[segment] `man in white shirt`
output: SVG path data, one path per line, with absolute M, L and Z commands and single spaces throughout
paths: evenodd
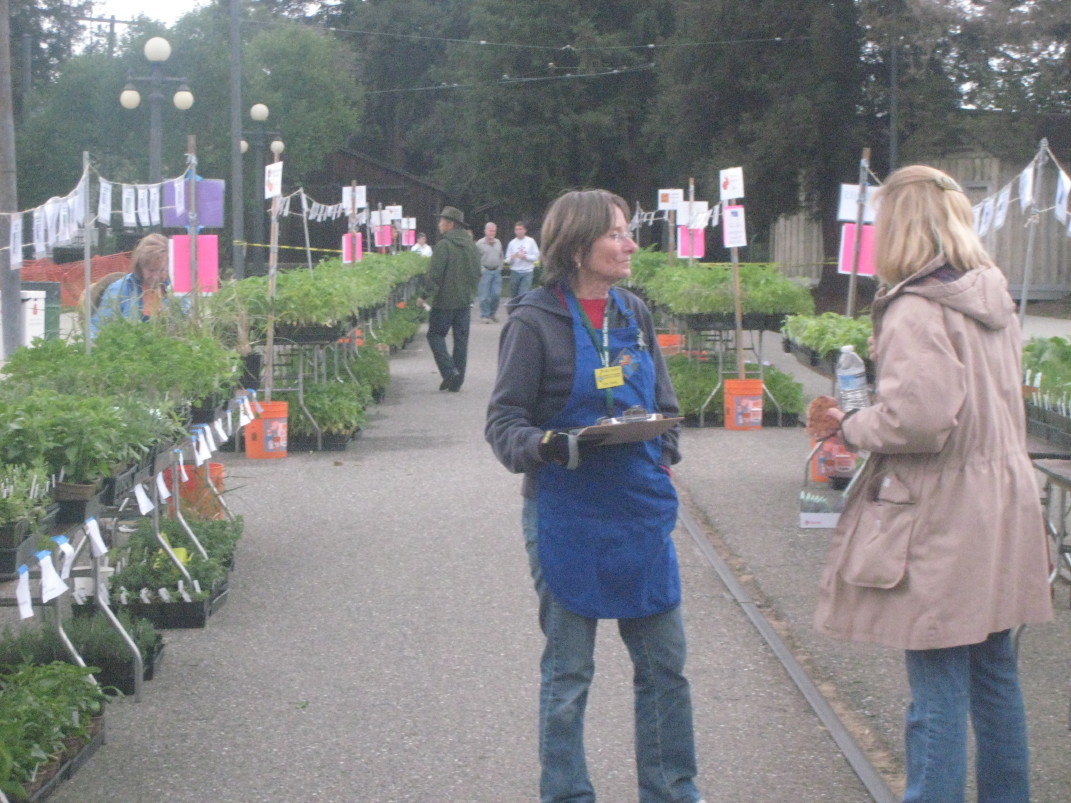
M 416 244 L 409 249 L 426 257 L 430 257 L 432 255 L 433 251 L 432 247 L 427 244 L 426 234 L 422 232 L 417 235 Z
M 527 235 L 527 228 L 523 222 L 518 221 L 514 227 L 515 238 L 510 241 L 507 247 L 505 259 L 510 268 L 513 296 L 515 297 L 529 290 L 532 285 L 535 263 L 540 258 L 540 252 L 535 240 Z

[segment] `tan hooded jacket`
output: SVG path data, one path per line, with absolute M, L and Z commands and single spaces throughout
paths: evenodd
M 873 453 L 857 481 L 832 539 L 815 618 L 817 630 L 833 636 L 915 650 L 981 643 L 992 632 L 1052 619 L 1047 546 L 1036 478 L 1026 450 L 1020 361 L 1021 333 L 1003 274 L 997 269 L 974 269 L 945 284 L 931 275 L 942 264 L 938 260 L 874 300 L 873 312 L 877 357 L 877 391 L 874 405 L 854 413 L 843 424 L 844 437 L 853 446 Z

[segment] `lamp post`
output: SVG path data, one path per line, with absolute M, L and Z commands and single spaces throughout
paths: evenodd
M 162 65 L 171 56 L 171 47 L 168 41 L 162 37 L 152 37 L 145 43 L 143 52 L 151 67 L 150 76 L 128 76 L 127 83 L 120 95 L 120 105 L 129 110 L 137 108 L 141 102 L 141 96 L 134 82 L 148 82 L 149 88 L 150 118 L 149 169 L 150 181 L 157 184 L 163 182 L 161 150 L 162 127 L 161 123 L 163 92 L 164 82 L 177 82 L 179 86 L 172 99 L 174 106 L 181 111 L 185 111 L 192 107 L 195 98 L 183 78 L 164 77 Z
M 265 237 L 264 226 L 264 176 L 267 163 L 265 140 L 269 133 L 265 125 L 270 113 L 269 107 L 262 103 L 256 103 L 249 109 L 249 114 L 254 123 L 253 130 L 253 146 L 257 159 L 257 165 L 254 185 L 256 197 L 253 230 L 254 249 L 253 254 L 253 266 L 256 273 L 261 276 L 265 271 L 264 244 Z M 281 139 L 275 138 L 270 143 L 270 151 L 278 157 L 286 147 Z M 248 144 L 243 140 L 240 144 L 240 149 L 243 154 L 248 150 Z

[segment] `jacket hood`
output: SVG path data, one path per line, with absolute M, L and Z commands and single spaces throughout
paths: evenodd
M 1015 316 L 1015 307 L 1007 288 L 1007 282 L 1002 272 L 995 268 L 983 268 L 967 271 L 952 282 L 945 283 L 927 277 L 941 266 L 944 262 L 929 266 L 891 290 L 886 297 L 891 298 L 901 293 L 909 293 L 922 296 L 976 320 L 985 327 L 994 330 L 1002 329 L 1008 326 Z
M 521 308 L 530 306 L 540 308 L 562 317 L 571 318 L 571 313 L 561 302 L 553 288 L 539 287 L 512 299 L 505 305 L 509 315 Z
M 471 242 L 471 238 L 467 230 L 461 227 L 456 227 L 447 231 L 442 237 L 441 241 L 450 243 L 457 246 L 464 246 L 466 242 Z

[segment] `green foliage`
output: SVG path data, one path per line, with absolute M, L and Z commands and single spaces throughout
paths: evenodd
M 782 329 L 783 334 L 793 343 L 811 349 L 824 358 L 833 358 L 843 345 L 852 345 L 860 356 L 865 359 L 869 358 L 869 345 L 868 340 L 872 332 L 871 321 L 868 315 L 853 319 L 836 313 L 828 312 L 818 316 L 798 315 L 787 318 Z
M 1024 346 L 1022 360 L 1024 370 L 1029 382 L 1034 386 L 1039 388 L 1040 393 L 1062 398 L 1071 393 L 1071 340 L 1061 337 L 1044 338 L 1034 337 Z M 1040 373 L 1040 383 L 1036 376 Z
M 710 395 L 719 382 L 717 363 L 692 359 L 681 353 L 668 358 L 667 363 L 682 415 L 697 416 Z M 783 413 L 802 414 L 806 407 L 802 385 L 789 375 L 772 367 L 765 367 L 763 373 L 765 387 L 781 406 Z M 719 418 L 723 415 L 724 391 L 723 386 L 705 406 L 706 415 Z M 757 371 L 757 366 L 751 364 L 748 371 Z M 772 404 L 767 409 L 775 410 Z
M 0 639 L 0 673 L 15 671 L 20 665 L 43 665 L 58 661 L 72 661 L 52 622 L 42 622 L 36 625 L 25 624 L 16 628 L 6 627 Z M 64 621 L 64 630 L 75 649 L 88 666 L 106 669 L 119 662 L 125 662 L 130 656 L 129 648 L 122 636 L 101 612 L 91 616 L 75 616 Z M 151 622 L 145 619 L 131 617 L 126 611 L 120 610 L 115 613 L 123 628 L 138 648 L 143 659 L 148 660 L 154 653 L 162 639 Z
M 678 315 L 703 313 L 716 314 L 732 314 L 735 310 L 735 289 L 730 265 L 701 263 L 690 265 L 683 261 L 676 261 L 655 269 L 645 265 L 641 288 L 648 299 Z M 772 265 L 762 264 L 744 264 L 740 266 L 741 304 L 744 314 L 773 314 L 814 313 L 814 303 L 809 290 L 787 278 Z
M 15 800 L 25 798 L 25 788 L 39 768 L 64 751 L 68 741 L 88 742 L 93 718 L 103 713 L 106 696 L 89 678 L 93 668 L 82 668 L 66 662 L 55 662 L 42 666 L 23 666 L 14 671 L 0 675 L 0 791 Z
M 48 474 L 41 465 L 32 467 L 13 463 L 0 463 L 0 524 L 21 521 L 36 523 L 44 513 L 44 504 L 48 497 Z M 0 546 L 8 546 L 1 542 Z
M 357 354 L 350 357 L 347 362 L 347 367 L 358 382 L 368 387 L 374 395 L 380 393 L 387 388 L 390 382 L 390 371 L 388 358 L 384 353 L 374 348 L 365 347 L 360 349 Z
M 352 434 L 367 422 L 366 407 L 371 401 L 371 389 L 355 381 L 330 380 L 325 382 L 309 384 L 304 388 L 304 405 L 323 433 Z M 288 402 L 288 432 L 295 435 L 315 435 L 315 429 L 299 405 L 297 393 L 278 393 L 276 399 Z
M 427 318 L 426 312 L 414 306 L 400 305 L 391 310 L 387 320 L 369 329 L 366 333 L 366 342 L 379 343 L 389 346 L 400 347 L 413 338 L 418 332 L 421 325 Z

